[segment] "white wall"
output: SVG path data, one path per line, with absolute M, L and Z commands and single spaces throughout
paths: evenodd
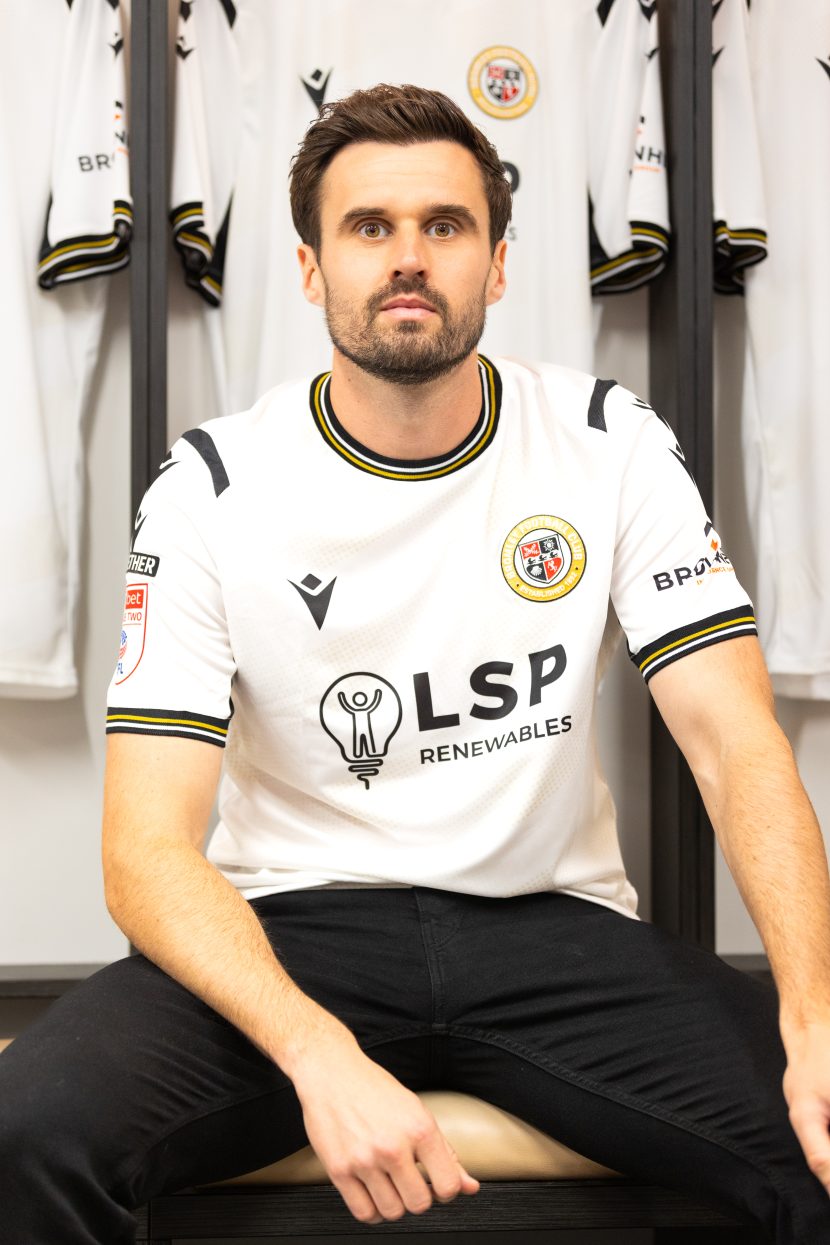
M 715 297 L 716 496 L 716 522 L 726 548 L 750 594 L 754 595 L 753 554 L 756 543 L 749 522 L 741 468 L 740 417 L 745 331 L 745 304 L 741 298 Z M 776 706 L 778 718 L 794 749 L 801 776 L 824 831 L 826 844 L 830 839 L 830 702 L 804 701 L 778 697 Z M 723 858 L 719 852 L 717 864 L 717 947 L 723 954 L 761 951 L 761 942 L 743 904 Z
M 123 573 L 129 538 L 129 381 L 128 276 L 124 272 L 113 278 L 106 327 L 84 439 L 86 496 L 82 565 L 84 576 L 80 606 L 78 648 L 80 695 L 65 701 L 32 701 L 0 698 L 0 862 L 0 964 L 73 963 L 107 962 L 126 953 L 126 941 L 109 917 L 103 899 L 99 845 L 104 733 L 105 694 L 117 650 L 123 599 Z

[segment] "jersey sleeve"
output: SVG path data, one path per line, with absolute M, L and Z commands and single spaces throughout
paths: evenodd
M 224 747 L 232 714 L 231 687 L 235 671 L 219 579 L 210 548 L 211 511 L 222 492 L 211 439 L 204 430 L 195 430 L 177 443 L 162 464 L 161 473 L 143 499 L 135 524 L 135 534 L 128 560 L 124 608 L 117 659 L 107 698 L 107 733 L 128 733 L 195 738 Z
M 38 281 L 42 289 L 120 269 L 129 262 L 129 244 L 132 228 L 132 206 L 129 188 L 124 51 L 119 8 L 106 0 L 74 0 L 70 10 L 55 120 L 51 166 L 51 191 L 39 257 Z
M 592 292 L 620 292 L 635 288 L 656 276 L 666 265 L 669 243 L 668 199 L 656 5 L 645 0 L 600 0 L 596 7 L 596 36 L 591 74 L 591 108 L 589 138 L 589 195 Z
M 611 592 L 612 602 L 628 641 L 629 656 L 647 681 L 660 669 L 690 653 L 740 635 L 757 634 L 753 605 L 741 586 L 706 510 L 672 430 L 650 407 L 622 388 L 614 390 L 612 407 L 617 419 L 629 421 L 641 414 L 642 423 L 629 456 L 621 487 Z
M 767 253 L 766 216 L 758 135 L 751 83 L 748 44 L 748 17 L 746 0 L 714 0 L 713 25 L 712 108 L 714 245 L 714 288 L 721 293 L 743 293 L 745 268 L 762 261 Z
M 171 181 L 171 220 L 174 245 L 181 258 L 185 283 L 213 306 L 220 305 L 241 122 L 241 80 L 232 29 L 236 18 L 236 6 L 229 0 L 200 0 L 200 4 L 186 3 L 180 4 L 175 67 L 175 116 Z

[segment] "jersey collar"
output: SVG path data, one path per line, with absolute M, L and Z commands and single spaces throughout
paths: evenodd
M 331 371 L 321 374 L 313 380 L 310 392 L 311 412 L 317 427 L 329 447 L 355 467 L 374 475 L 393 480 L 428 480 L 448 475 L 462 468 L 481 455 L 494 438 L 498 425 L 501 404 L 502 386 L 498 371 L 488 359 L 480 355 L 478 361 L 482 395 L 482 405 L 478 420 L 468 436 L 455 448 L 438 457 L 414 460 L 399 460 L 379 455 L 351 437 L 336 417 L 330 398 Z

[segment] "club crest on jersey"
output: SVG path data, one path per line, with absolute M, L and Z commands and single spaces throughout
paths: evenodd
M 115 680 L 116 685 L 123 683 L 136 669 L 143 655 L 145 645 L 149 585 L 144 583 L 127 585 Z
M 489 116 L 500 119 L 512 119 L 525 115 L 533 105 L 538 93 L 538 79 L 532 63 L 515 48 L 504 46 L 492 46 L 481 52 L 473 61 L 468 72 L 468 86 L 474 102 Z
M 586 563 L 586 553 L 583 541 L 574 527 L 563 519 L 550 515 L 536 515 L 523 520 L 510 531 L 503 545 L 501 559 L 502 572 L 508 585 L 520 596 L 533 601 L 549 601 L 561 598 L 574 589 L 583 575 Z

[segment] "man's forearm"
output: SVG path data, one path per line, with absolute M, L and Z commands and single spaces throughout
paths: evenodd
M 726 859 L 764 943 L 780 995 L 782 1035 L 786 1044 L 809 1023 L 830 1023 L 830 886 L 824 844 L 816 818 L 798 775 L 792 751 L 775 721 L 760 725 L 755 722 L 745 738 L 733 738 L 723 750 L 713 783 L 698 780 Z
M 135 853 L 108 876 L 107 901 L 113 918 L 137 949 L 237 1027 L 290 1077 L 307 1049 L 325 1040 L 355 1042 L 349 1030 L 301 991 L 279 963 L 252 908 L 239 893 L 190 843 L 163 836 L 143 841 L 140 858 Z

